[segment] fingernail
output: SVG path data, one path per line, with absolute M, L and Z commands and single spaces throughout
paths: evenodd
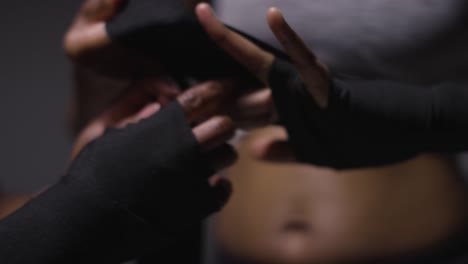
M 279 12 L 279 9 L 277 7 L 273 6 L 269 8 L 268 11 L 269 12 Z
M 210 5 L 206 3 L 201 3 L 198 8 L 202 9 L 200 10 L 204 10 L 210 15 L 214 15 L 214 13 Z

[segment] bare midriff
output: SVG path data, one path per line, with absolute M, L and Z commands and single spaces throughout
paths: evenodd
M 240 162 L 227 173 L 234 184 L 234 195 L 217 220 L 217 235 L 223 247 L 232 254 L 271 263 L 321 263 L 329 261 L 366 256 L 374 256 L 394 254 L 426 247 L 446 238 L 458 230 L 465 218 L 465 187 L 462 180 L 458 177 L 454 165 L 447 158 L 434 154 L 426 154 L 400 164 L 386 167 L 340 172 L 324 168 L 302 165 L 262 163 L 251 158 L 248 149 L 249 142 L 265 135 L 276 135 L 284 138 L 284 131 L 278 128 L 267 128 L 251 134 L 240 143 Z

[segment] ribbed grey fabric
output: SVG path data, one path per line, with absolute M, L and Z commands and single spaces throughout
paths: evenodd
M 265 14 L 268 7 L 277 6 L 282 9 L 288 22 L 298 31 L 308 44 L 333 71 L 362 77 L 385 78 L 422 83 L 462 79 L 468 79 L 468 30 L 466 26 L 468 19 L 468 2 L 463 0 L 294 0 L 216 0 L 218 12 L 223 21 L 274 46 L 280 47 L 267 26 Z

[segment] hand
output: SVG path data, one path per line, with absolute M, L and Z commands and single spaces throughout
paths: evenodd
M 118 79 L 125 79 L 132 78 L 137 74 L 142 74 L 142 70 L 147 74 L 155 75 L 159 70 L 159 66 L 153 61 L 148 60 L 136 54 L 132 53 L 128 50 L 113 43 L 106 30 L 106 22 L 118 14 L 120 8 L 124 5 L 126 0 L 86 0 L 83 4 L 70 28 L 64 38 L 64 49 L 66 53 L 76 65 L 90 69 L 105 76 Z
M 140 77 L 156 79 L 165 77 L 158 65 L 151 61 L 131 53 L 127 50 L 113 44 L 106 31 L 105 23 L 117 14 L 124 1 L 113 0 L 86 0 L 83 5 L 65 38 L 65 50 L 75 64 L 76 68 L 77 92 L 77 101 L 71 115 L 71 123 L 75 131 L 81 130 L 83 125 L 89 122 L 96 114 L 107 107 L 106 102 L 110 101 L 125 87 L 130 85 L 136 74 Z M 242 95 L 236 94 L 236 99 L 229 102 L 232 107 L 227 113 L 233 117 L 238 125 L 244 129 L 256 128 L 270 124 L 277 120 L 270 89 L 266 88 L 262 89 L 249 90 L 242 85 L 236 84 L 243 89 Z M 166 102 L 174 99 L 180 89 L 174 85 L 159 85 L 160 81 L 156 81 L 152 89 L 156 87 L 166 87 L 159 90 L 157 94 L 158 98 Z M 194 7 L 197 1 L 187 1 L 187 5 Z
M 152 82 L 145 81 L 145 85 L 150 86 L 154 90 L 160 88 L 155 95 L 161 104 L 174 100 L 180 89 L 175 83 L 167 84 L 167 78 L 155 61 L 144 58 L 112 42 L 106 30 L 106 22 L 117 15 L 126 0 L 85 0 L 64 38 L 64 49 L 74 65 L 75 93 L 74 101 L 70 110 L 70 122 L 72 129 L 75 133 L 80 130 L 99 113 L 106 109 L 110 101 L 114 101 L 124 88 L 133 85 L 136 78 L 152 78 Z M 162 81 L 166 84 L 161 85 Z
M 325 67 L 318 62 L 316 57 L 307 47 L 301 39 L 290 27 L 286 22 L 278 9 L 272 7 L 268 12 L 267 16 L 269 25 L 274 34 L 281 43 L 290 57 L 293 63 L 308 91 L 319 107 L 326 108 L 328 104 L 328 98 L 330 83 L 330 77 Z M 215 16 L 212 10 L 208 4 L 199 4 L 196 9 L 197 16 L 200 22 L 210 37 L 224 50 L 245 67 L 261 81 L 267 86 L 269 85 L 272 65 L 276 59 L 273 55 L 261 49 L 237 33 L 232 31 L 226 27 Z M 292 152 L 286 139 L 269 139 L 265 138 L 253 144 L 252 152 L 257 158 L 278 161 L 291 161 L 293 156 Z
M 71 27 L 65 36 L 64 43 L 65 49 L 69 55 L 74 56 L 72 57 L 78 56 L 87 50 L 102 46 L 109 45 L 111 41 L 106 33 L 105 26 L 106 21 L 110 19 L 117 14 L 118 10 L 123 3 L 123 0 L 86 0 L 80 9 Z
M 171 85 L 158 79 L 156 80 L 148 80 L 142 81 L 136 86 L 124 93 L 119 100 L 106 111 L 91 122 L 79 135 L 74 145 L 71 157 L 73 161 L 76 157 L 88 143 L 102 136 L 107 128 L 124 128 L 130 124 L 134 124 L 155 114 L 163 107 L 169 103 L 167 98 L 162 101 L 154 101 L 159 94 L 159 90 L 171 89 Z M 230 118 L 226 116 L 217 116 L 206 119 L 214 113 L 221 114 L 225 112 L 224 103 L 229 96 L 228 85 L 222 82 L 216 82 L 212 81 L 199 84 L 191 88 L 177 97 L 177 99 L 185 110 L 189 121 L 193 122 L 206 121 L 195 127 L 193 131 L 200 144 L 208 149 L 216 147 L 221 143 L 229 139 L 234 134 L 234 124 Z M 210 130 L 209 127 L 214 127 L 218 129 Z M 220 164 L 227 163 L 221 159 Z
M 327 106 L 330 77 L 325 67 L 317 61 L 316 57 L 307 47 L 303 41 L 292 29 L 286 22 L 281 13 L 277 8 L 270 8 L 267 15 L 269 26 L 273 33 L 283 46 L 306 85 L 310 93 L 321 107 L 325 108 Z M 196 12 L 199 20 L 205 30 L 215 43 L 228 53 L 239 63 L 245 67 L 261 81 L 267 86 L 269 83 L 270 70 L 275 59 L 273 55 L 261 49 L 251 42 L 237 33 L 229 29 L 215 16 L 213 11 L 207 3 L 197 5 Z
M 296 163 L 297 161 L 293 152 L 292 148 L 289 143 L 286 132 L 278 134 L 265 133 L 260 137 L 252 138 L 250 144 L 248 144 L 246 151 L 253 158 L 258 160 L 263 161 L 278 163 Z
M 231 108 L 228 111 L 229 114 L 240 128 L 247 130 L 266 126 L 276 122 L 278 118 L 274 105 L 271 90 L 268 88 L 248 90 L 237 96 L 232 96 Z M 237 90 L 244 90 L 242 89 L 234 89 Z
M 233 164 L 237 157 L 236 153 L 226 142 L 234 135 L 235 127 L 231 119 L 223 115 L 224 99 L 226 95 L 224 87 L 217 82 L 206 82 L 193 87 L 177 97 L 183 121 L 181 122 L 177 104 L 173 103 L 165 107 L 154 101 L 152 92 L 144 89 L 131 89 L 106 112 L 101 115 L 84 130 L 75 146 L 73 154 L 74 159 L 67 177 L 69 181 L 95 182 L 99 190 L 148 222 L 166 226 L 173 232 L 191 224 L 220 209 L 228 200 L 231 190 L 231 182 L 220 178 L 208 180 L 213 173 Z M 197 123 L 191 130 L 196 146 L 185 131 L 186 123 Z

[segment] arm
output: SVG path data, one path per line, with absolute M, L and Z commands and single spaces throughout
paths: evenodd
M 220 96 L 218 87 L 204 85 L 193 88 L 179 97 L 179 103 L 173 103 L 159 111 L 157 103 L 151 102 L 150 96 L 138 90 L 133 91 L 116 103 L 115 107 L 101 116 L 84 133 L 84 138 L 96 131 L 110 127 L 104 135 L 90 143 L 78 144 L 76 152 L 81 152 L 74 161 L 67 174 L 60 182 L 41 194 L 0 223 L 0 258 L 7 263 L 82 263 L 90 259 L 111 263 L 125 260 L 143 253 L 150 244 L 164 248 L 188 228 L 198 223 L 206 216 L 219 209 L 225 202 L 229 193 L 225 181 L 218 181 L 213 188 L 208 182 L 214 168 L 219 169 L 233 161 L 233 151 L 222 144 L 232 135 L 234 128 L 228 118 L 217 116 L 212 104 Z M 129 102 L 135 103 L 137 99 L 145 105 L 135 113 L 126 111 Z M 192 129 L 188 124 L 203 117 L 212 117 Z M 194 97 L 205 101 L 205 105 L 193 104 Z M 83 152 L 78 150 L 85 145 Z
M 270 83 L 278 110 L 289 133 L 290 141 L 300 161 L 338 168 L 347 168 L 384 165 L 405 160 L 423 152 L 456 152 L 468 149 L 468 142 L 465 137 L 468 132 L 468 111 L 464 110 L 468 97 L 468 90 L 463 83 L 448 83 L 425 87 L 383 80 L 372 81 L 332 79 L 326 108 L 321 108 L 310 94 L 306 85 L 290 63 L 276 60 L 272 67 Z
M 466 137 L 468 130 L 468 85 L 464 83 L 448 82 L 424 87 L 389 81 L 352 81 L 334 80 L 334 98 L 329 99 L 336 102 L 330 104 L 330 108 L 335 108 L 348 112 L 350 116 L 363 117 L 371 121 L 377 119 L 381 120 L 397 129 L 407 130 L 408 141 L 414 142 L 416 148 L 422 151 L 462 151 L 468 148 Z

